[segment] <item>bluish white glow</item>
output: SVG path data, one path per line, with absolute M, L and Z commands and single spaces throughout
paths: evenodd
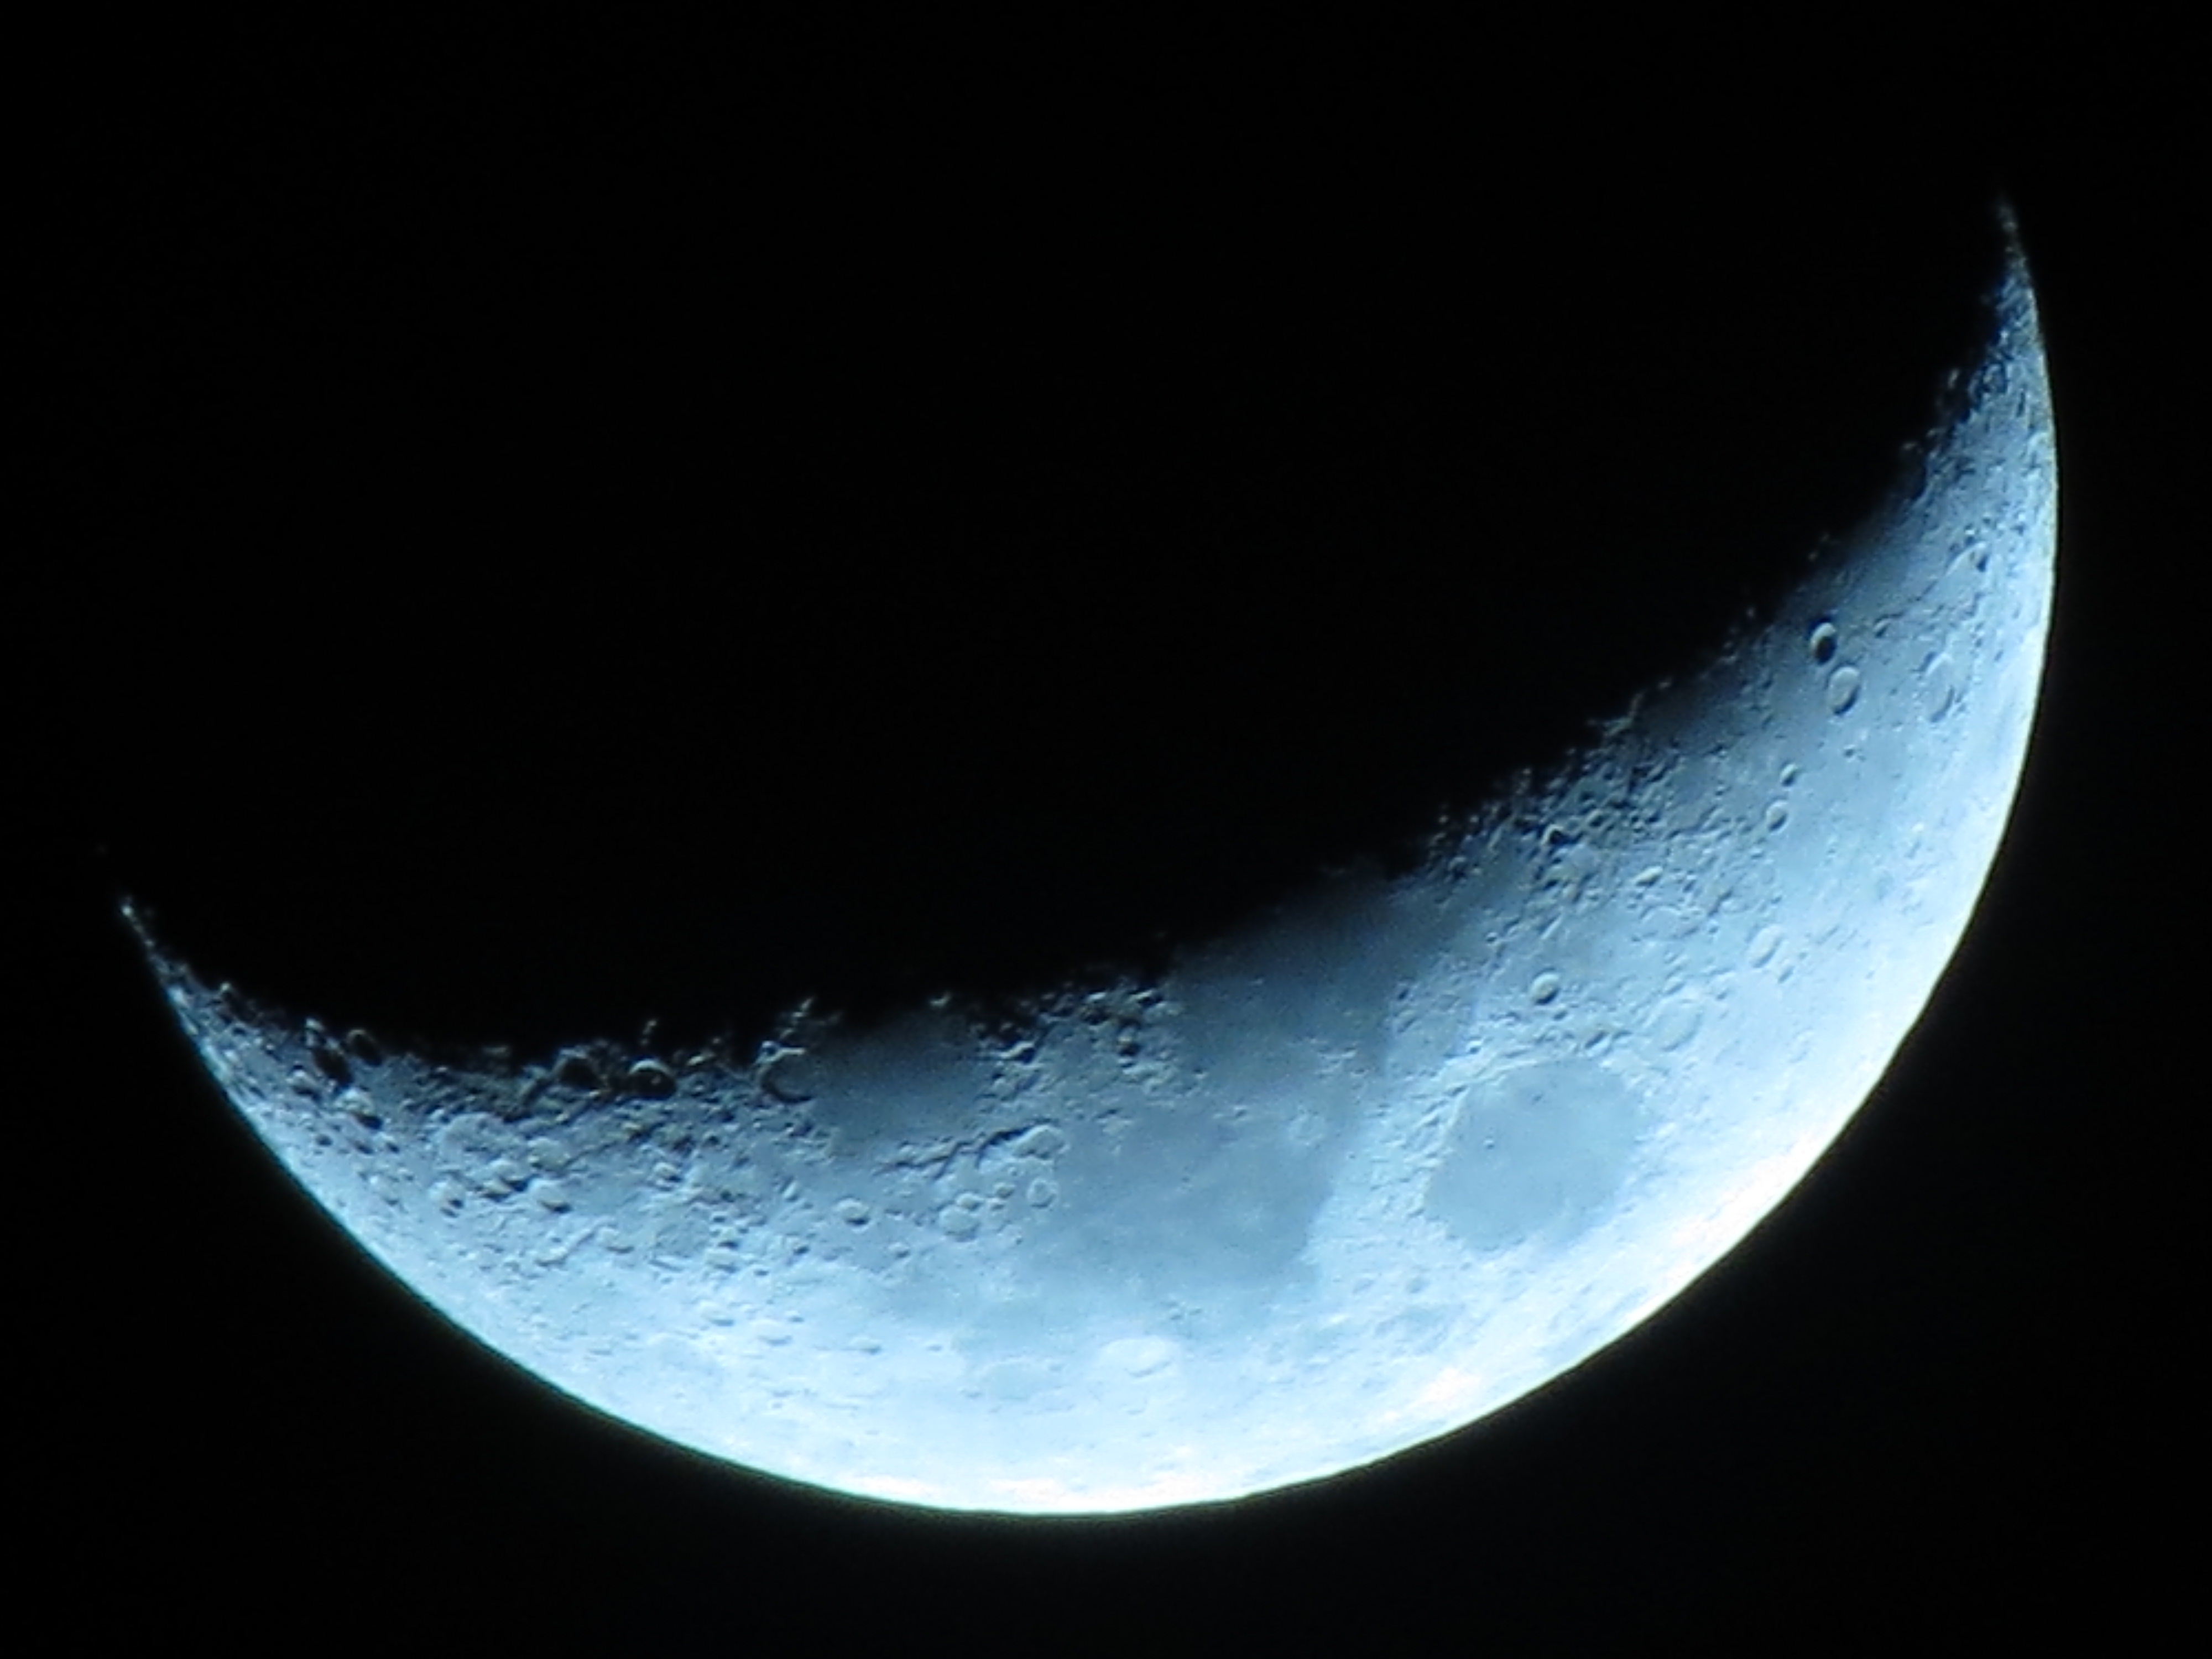
M 1337 879 L 1262 926 L 1192 947 L 1158 983 L 1071 986 L 1012 1034 L 933 1007 L 863 1037 L 801 1018 L 762 1053 L 641 1061 L 610 1046 L 543 1066 L 447 1065 L 340 1040 L 210 990 L 149 945 L 174 1006 L 215 1075 L 280 1159 L 367 1249 L 461 1328 L 586 1403 L 714 1455 L 832 1489 L 957 1510 L 1102 1512 L 1234 1498 L 1361 1465 L 1466 1424 L 1577 1364 L 1664 1304 L 1731 1247 L 1801 1179 L 1866 1097 L 1923 1007 L 1969 920 L 2009 811 L 2038 693 L 2055 550 L 2056 467 L 2033 300 L 2015 254 L 1962 415 L 1929 441 L 1921 483 L 1812 574 L 1781 621 L 1614 722 L 1601 742 L 1443 839 L 1419 873 Z

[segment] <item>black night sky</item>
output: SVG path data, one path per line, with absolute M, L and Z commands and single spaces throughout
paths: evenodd
M 2184 1024 L 2154 1012 L 2186 880 L 2183 752 L 2165 710 L 2189 706 L 2179 514 L 2201 435 L 2185 225 L 2155 46 L 2037 44 L 1965 72 L 1803 67 L 1754 90 L 1681 40 L 1607 59 L 1404 50 L 1405 67 L 1134 82 L 1042 75 L 1018 109 L 998 69 L 862 75 L 853 40 L 720 55 L 702 41 L 615 42 L 550 22 L 509 39 L 229 38 L 88 47 L 40 192 L 41 501 L 6 622 L 32 838 L 22 1046 L 62 1066 L 17 1095 L 19 1179 L 36 1194 L 15 1268 L 38 1328 L 20 1346 L 46 1578 L 86 1627 L 380 1628 L 653 1652 L 680 1638 L 989 1652 L 1599 1650 L 1652 1636 L 1795 1651 L 1809 1634 L 2004 1633 L 2141 1602 L 2170 1559 L 2127 1471 L 2178 1461 L 2157 1382 L 2180 1323 L 2158 1288 L 2178 1261 Z M 1973 339 L 1999 193 L 2014 202 L 2043 306 L 2063 450 L 2060 589 L 2044 707 L 2011 834 L 1974 927 L 1888 1079 L 1804 1188 L 1674 1306 L 1583 1369 L 1483 1424 L 1363 1474 L 1224 1508 L 1101 1522 L 1019 1523 L 872 1508 L 704 1462 L 573 1407 L 428 1315 L 291 1187 L 197 1068 L 112 910 L 131 893 L 196 966 L 332 1022 L 457 1042 L 750 1032 L 805 994 L 860 1019 L 949 985 L 1013 992 L 1090 963 L 1142 964 L 1353 855 L 1386 855 L 1774 605 L 1796 557 L 1873 499 Z

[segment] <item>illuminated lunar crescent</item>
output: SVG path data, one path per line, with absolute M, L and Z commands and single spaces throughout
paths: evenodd
M 712 1456 L 842 1492 L 952 1510 L 1091 1513 L 1227 1499 L 1353 1468 L 1468 1424 L 1575 1365 L 1664 1304 L 1729 1249 L 1805 1175 L 1869 1093 L 1925 1003 L 1973 911 L 2014 797 L 2038 694 L 2055 552 L 2056 460 L 2043 354 L 2031 289 L 2016 246 L 1993 296 L 1993 327 L 1904 488 L 1810 574 L 1771 624 L 1635 702 L 1596 743 L 1442 835 L 1419 869 L 1338 877 L 1243 930 L 1187 947 L 1157 981 L 1072 984 L 1006 1019 L 946 999 L 863 1033 L 800 1012 L 757 1051 L 650 1057 L 609 1043 L 535 1060 L 434 1059 L 286 1017 L 202 982 L 149 938 L 150 957 L 185 1029 L 232 1101 L 292 1174 L 370 1254 L 460 1328 L 582 1402 Z

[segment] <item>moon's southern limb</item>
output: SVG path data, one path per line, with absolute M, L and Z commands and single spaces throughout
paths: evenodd
M 301 1182 L 379 1260 L 465 1330 L 577 1398 L 689 1447 L 821 1486 L 955 1510 L 1096 1512 L 1224 1498 L 1328 1475 L 1457 1428 L 1571 1367 L 1660 1307 L 1735 1243 L 1802 1176 L 1864 1098 L 1923 1006 L 1974 908 L 2015 792 L 2038 691 L 2055 549 L 2056 454 L 2033 295 L 2013 249 L 1984 353 L 1920 453 L 1917 478 L 1809 575 L 1775 620 L 1677 684 L 1652 690 L 1585 750 L 1444 833 L 1412 874 L 1342 874 L 1259 924 L 1186 950 L 1158 980 L 1072 985 L 1018 1014 L 987 1017 L 952 1000 L 860 1033 L 801 1013 L 757 1053 L 645 1054 L 610 1043 L 518 1064 L 495 1054 L 440 1060 L 274 1014 L 149 949 L 186 1031 L 238 1108 Z

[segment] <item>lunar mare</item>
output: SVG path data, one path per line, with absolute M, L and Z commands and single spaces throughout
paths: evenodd
M 801 1012 L 759 1051 L 656 1054 L 607 1043 L 522 1064 L 493 1052 L 447 1060 L 327 1030 L 205 984 L 148 937 L 149 954 L 185 1030 L 235 1106 L 295 1177 L 369 1253 L 461 1328 L 580 1401 L 713 1456 L 835 1490 L 958 1510 L 1106 1512 L 1232 1498 L 1348 1469 L 1467 1424 L 1574 1365 L 1658 1309 L 1715 1261 L 1802 1178 L 1866 1097 L 1923 1006 L 1968 921 L 2009 812 L 2037 697 L 2055 552 L 2055 447 L 2034 301 L 2016 248 L 1996 294 L 1988 348 L 1919 455 L 1918 477 L 1809 574 L 1771 627 L 1741 636 L 1698 672 L 1647 695 L 1589 747 L 1446 832 L 1411 875 L 1341 874 L 1254 927 L 1186 950 L 1162 978 L 1081 985 L 992 1020 L 949 1000 L 864 1033 Z

